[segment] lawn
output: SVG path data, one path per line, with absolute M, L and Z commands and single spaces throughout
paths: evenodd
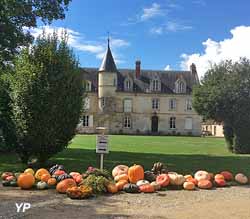
M 135 136 L 115 135 L 110 137 L 110 153 L 105 156 L 105 168 L 110 169 L 118 164 L 124 164 L 131 165 L 135 163 L 138 164 L 142 164 L 146 169 L 150 169 L 153 163 L 159 161 L 164 162 L 170 171 L 176 171 L 187 174 L 188 173 L 192 173 L 199 169 L 205 169 L 212 172 L 216 172 L 227 169 L 235 172 L 243 172 L 250 175 L 250 155 L 236 155 L 228 152 L 223 138 L 214 138 L 208 137 L 204 138 L 194 137 L 151 136 Z M 83 172 L 88 165 L 97 166 L 99 160 L 95 152 L 95 135 L 77 135 L 72 141 L 69 147 L 51 159 L 52 162 L 64 164 L 69 171 L 74 170 Z M 25 167 L 19 163 L 17 157 L 12 154 L 2 154 L 0 157 L 0 171 L 13 170 L 20 170 Z

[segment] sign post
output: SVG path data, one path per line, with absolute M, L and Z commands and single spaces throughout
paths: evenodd
M 98 135 L 96 137 L 96 153 L 99 154 L 100 154 L 100 169 L 103 170 L 104 164 L 104 154 L 108 154 L 109 153 L 108 146 L 108 135 L 105 135 L 105 132 L 106 128 L 104 127 L 97 127 Z

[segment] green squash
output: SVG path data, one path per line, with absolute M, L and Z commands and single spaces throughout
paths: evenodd
M 152 182 L 156 180 L 156 176 L 153 172 L 149 171 L 145 171 L 144 174 L 144 179 L 150 182 Z
M 11 181 L 10 182 L 10 186 L 14 187 L 18 187 L 17 181 L 15 180 Z
M 4 180 L 2 180 L 2 185 L 5 186 L 10 186 L 10 181 Z
M 127 183 L 129 184 L 126 184 L 123 188 L 124 191 L 128 193 L 139 193 L 139 191 L 140 191 L 138 186 L 135 184 Z

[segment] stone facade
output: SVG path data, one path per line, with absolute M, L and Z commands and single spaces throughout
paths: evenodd
M 77 129 L 81 133 L 96 133 L 96 127 L 103 126 L 107 128 L 110 134 L 137 134 L 182 135 L 190 135 L 201 136 L 201 117 L 196 113 L 192 107 L 192 87 L 199 82 L 196 70 L 194 65 L 192 65 L 190 71 L 164 71 L 140 70 L 140 61 L 137 61 L 135 69 L 116 69 L 116 67 L 109 46 L 101 66 L 99 70 L 94 68 L 86 68 L 82 70 L 86 84 L 87 96 L 85 100 L 85 113 Z

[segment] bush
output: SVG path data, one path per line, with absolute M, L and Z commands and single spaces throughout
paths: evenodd
M 39 37 L 35 44 L 28 49 L 24 49 L 15 62 L 15 73 L 10 82 L 10 89 L 12 119 L 17 140 L 17 145 L 15 149 L 24 163 L 27 163 L 28 159 L 32 157 L 37 158 L 40 163 L 43 163 L 52 156 L 66 148 L 69 142 L 75 136 L 75 129 L 78 123 L 83 105 L 83 83 L 80 72 L 78 67 L 78 63 L 72 52 L 67 45 L 65 36 L 60 39 L 55 33 L 51 36 L 45 36 L 45 34 Z

